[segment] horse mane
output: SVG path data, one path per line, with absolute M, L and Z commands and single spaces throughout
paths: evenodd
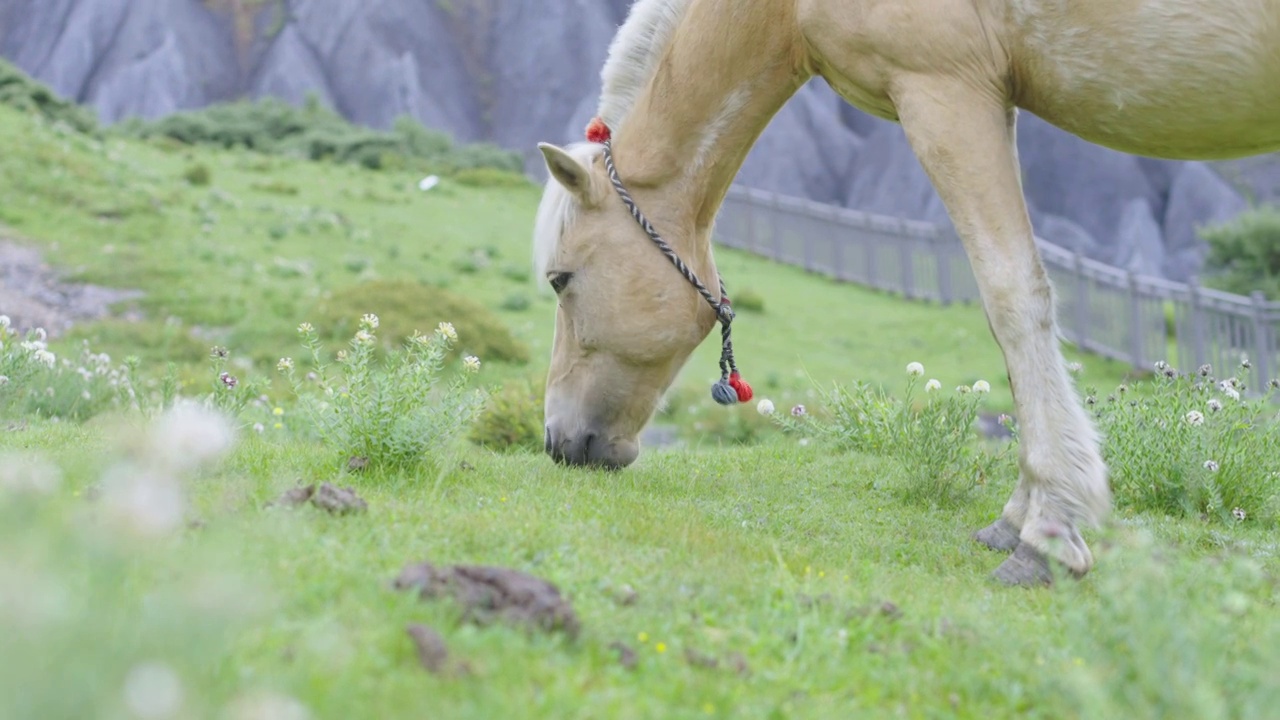
M 661 58 L 692 0 L 635 0 L 625 21 L 610 44 L 607 58 L 601 70 L 602 90 L 596 114 L 612 129 L 618 128 L 629 114 L 655 73 Z M 534 256 L 535 276 L 540 286 L 545 287 L 542 281 L 564 231 L 572 222 L 577 206 L 572 195 L 552 178 L 548 178 L 538 210 L 534 230 Z M 597 143 L 577 142 L 563 149 L 587 166 L 602 152 L 603 146 Z

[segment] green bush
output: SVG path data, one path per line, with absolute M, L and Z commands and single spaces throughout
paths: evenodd
M 528 450 L 539 451 L 543 446 L 543 407 L 545 388 L 545 381 L 534 382 L 524 379 L 505 383 L 501 388 L 491 393 L 470 433 L 470 440 L 476 444 L 496 451 Z
M 454 181 L 461 185 L 480 188 L 495 187 L 526 187 L 532 185 L 523 174 L 515 171 L 489 167 L 459 169 L 453 176 Z
M 889 458 L 901 464 L 908 480 L 902 494 L 910 501 L 943 505 L 961 500 L 975 486 L 985 481 L 1008 456 L 1004 453 L 991 454 L 979 445 L 975 427 L 982 399 L 990 389 L 989 383 L 981 381 L 945 393 L 937 380 L 931 379 L 924 386 L 926 397 L 917 407 L 914 396 L 918 380 L 925 370 L 917 362 L 907 366 L 908 379 L 904 396 L 900 400 L 867 383 L 855 381 L 849 388 L 836 384 L 829 390 L 820 390 L 825 412 L 821 417 L 802 405 L 794 406 L 789 413 L 769 413 L 781 427 L 791 432 L 808 432 L 841 448 Z
M 243 101 L 212 105 L 198 110 L 176 113 L 155 121 L 133 120 L 116 125 L 116 131 L 129 136 L 147 139 L 166 137 L 188 145 L 208 145 L 223 148 L 242 148 L 269 155 L 282 155 L 359 165 L 371 169 L 416 169 L 450 175 L 464 171 L 469 173 L 469 182 L 511 182 L 498 179 L 502 173 L 518 173 L 524 165 L 520 155 L 488 144 L 456 146 L 446 134 L 430 130 L 408 117 L 399 118 L 390 131 L 383 131 L 357 126 L 315 102 L 299 108 L 274 98 L 264 98 L 253 102 Z
M 757 313 L 763 313 L 765 309 L 765 302 L 764 297 L 759 293 L 749 288 L 738 291 L 730 295 L 732 307 L 737 311 L 743 311 Z
M 90 110 L 60 98 L 49 87 L 36 81 L 8 62 L 0 58 L 0 105 L 8 106 L 23 112 L 37 114 L 49 122 L 66 124 L 78 132 L 89 134 L 98 134 L 98 122 Z
M 483 392 L 466 387 L 481 365 L 476 358 L 467 356 L 453 382 L 443 383 L 444 362 L 458 336 L 450 324 L 442 323 L 430 334 L 414 333 L 399 351 L 388 354 L 380 365 L 374 363 L 380 319 L 374 314 L 364 314 L 358 321 L 359 328 L 349 342 L 349 349 L 337 352 L 338 376 L 331 376 L 316 330 L 304 322 L 298 330 L 316 368 L 317 378 L 304 384 L 298 377 L 292 358 L 281 358 L 277 369 L 286 375 L 300 404 L 306 408 L 324 445 L 340 449 L 344 460 L 359 461 L 359 467 L 407 470 L 429 461 L 439 469 L 448 467 L 444 460 L 467 431 L 486 399 Z
M 1117 507 L 1181 517 L 1200 517 L 1217 522 L 1234 523 L 1243 521 L 1270 524 L 1280 521 L 1280 433 L 1275 406 L 1270 401 L 1277 391 L 1277 381 L 1260 380 L 1257 385 L 1266 391 L 1265 397 L 1250 397 L 1244 386 L 1250 382 L 1248 367 L 1242 366 L 1229 378 L 1217 379 L 1208 364 L 1190 374 L 1180 374 L 1163 362 L 1157 364 L 1158 373 L 1149 386 L 1120 386 L 1103 398 L 1093 388 L 1086 388 L 1085 405 L 1091 409 L 1106 440 L 1103 448 Z
M 190 184 L 194 186 L 206 186 L 210 184 L 211 180 L 211 172 L 206 164 L 198 163 L 187 168 L 183 174 L 183 178 Z
M 476 302 L 448 290 L 407 280 L 376 280 L 339 289 L 317 306 L 315 312 L 321 326 L 325 328 L 325 339 L 334 339 L 349 335 L 357 330 L 352 318 L 368 312 L 377 312 L 387 336 L 399 338 L 411 336 L 415 332 L 429 332 L 441 322 L 453 322 L 460 337 L 449 356 L 454 357 L 464 354 L 476 355 L 486 362 L 495 361 L 516 364 L 526 364 L 530 358 L 529 347 L 513 337 L 509 330 L 493 312 Z
M 505 298 L 501 304 L 501 309 L 514 312 L 520 312 L 526 310 L 530 307 L 530 301 L 527 295 L 520 293 L 513 293 Z
M 1206 263 L 1205 283 L 1224 291 L 1246 295 L 1259 290 L 1272 299 L 1280 298 L 1280 207 L 1264 206 L 1242 214 L 1228 223 L 1199 231 L 1200 235 L 1210 245 Z

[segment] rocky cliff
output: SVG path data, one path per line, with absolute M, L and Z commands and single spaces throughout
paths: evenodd
M 298 103 L 311 93 L 353 121 L 384 129 L 405 113 L 462 141 L 489 140 L 524 153 L 531 174 L 543 174 L 534 144 L 541 140 L 564 142 L 577 139 L 595 107 L 599 69 L 616 26 L 624 19 L 630 0 L 272 0 L 0 0 L 0 54 L 67 97 L 92 106 L 106 123 L 132 116 L 150 118 L 241 97 L 275 96 Z M 1235 216 L 1246 207 L 1246 195 L 1266 199 L 1280 198 L 1280 162 L 1275 157 L 1212 165 L 1140 159 L 1085 143 L 1024 112 L 1019 124 L 1019 149 L 1036 231 L 1049 240 L 1080 249 L 1092 257 L 1147 273 L 1181 279 L 1199 270 L 1203 250 L 1194 229 Z M 945 212 L 897 125 L 872 118 L 846 105 L 819 78 L 805 87 L 778 114 L 745 162 L 738 180 L 747 185 L 883 213 L 946 222 Z

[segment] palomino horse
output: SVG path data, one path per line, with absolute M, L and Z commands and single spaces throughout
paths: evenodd
M 970 259 L 992 333 L 1003 353 L 1021 427 L 1018 485 L 996 521 L 973 536 L 990 548 L 1012 552 L 994 574 L 1012 585 L 1048 582 L 1053 558 L 1081 577 L 1094 563 L 1080 530 L 1100 524 L 1111 508 L 1110 490 L 1097 434 L 1075 393 L 1057 340 L 1053 291 L 1038 255 L 1022 190 L 1015 141 L 1015 113 L 1021 107 L 1087 140 L 1125 152 L 1175 159 L 1230 158 L 1280 149 L 1280 3 L 1275 0 L 637 0 L 611 45 L 597 117 L 588 128 L 588 140 L 565 148 L 540 144 L 551 176 L 535 221 L 535 261 L 560 298 L 545 403 L 547 451 L 559 462 L 624 467 L 639 455 L 638 436 L 679 369 L 718 321 L 724 343 L 723 380 L 712 389 L 721 403 L 750 397 L 732 365 L 728 308 L 712 255 L 711 230 L 721 202 L 749 150 L 775 113 L 812 76 L 821 75 L 843 98 L 864 111 L 899 122 L 948 211 Z

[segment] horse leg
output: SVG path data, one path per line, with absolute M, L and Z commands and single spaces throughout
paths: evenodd
M 1007 584 L 1037 584 L 1052 581 L 1048 558 L 1057 559 L 1079 578 L 1091 568 L 1094 559 L 1079 530 L 1099 524 L 1110 509 L 1110 494 L 1096 432 L 1074 392 L 1057 339 L 1053 291 L 1034 244 L 1033 233 L 1022 190 L 1014 140 L 1016 110 L 1005 105 L 1000 87 L 953 78 L 915 76 L 898 83 L 894 95 L 900 121 L 916 154 L 944 202 L 969 257 L 992 332 L 1004 355 L 1021 427 L 1019 483 L 997 524 L 978 533 L 989 544 L 1006 548 L 1013 543 L 1009 536 L 1017 530 L 1016 550 L 993 574 Z

